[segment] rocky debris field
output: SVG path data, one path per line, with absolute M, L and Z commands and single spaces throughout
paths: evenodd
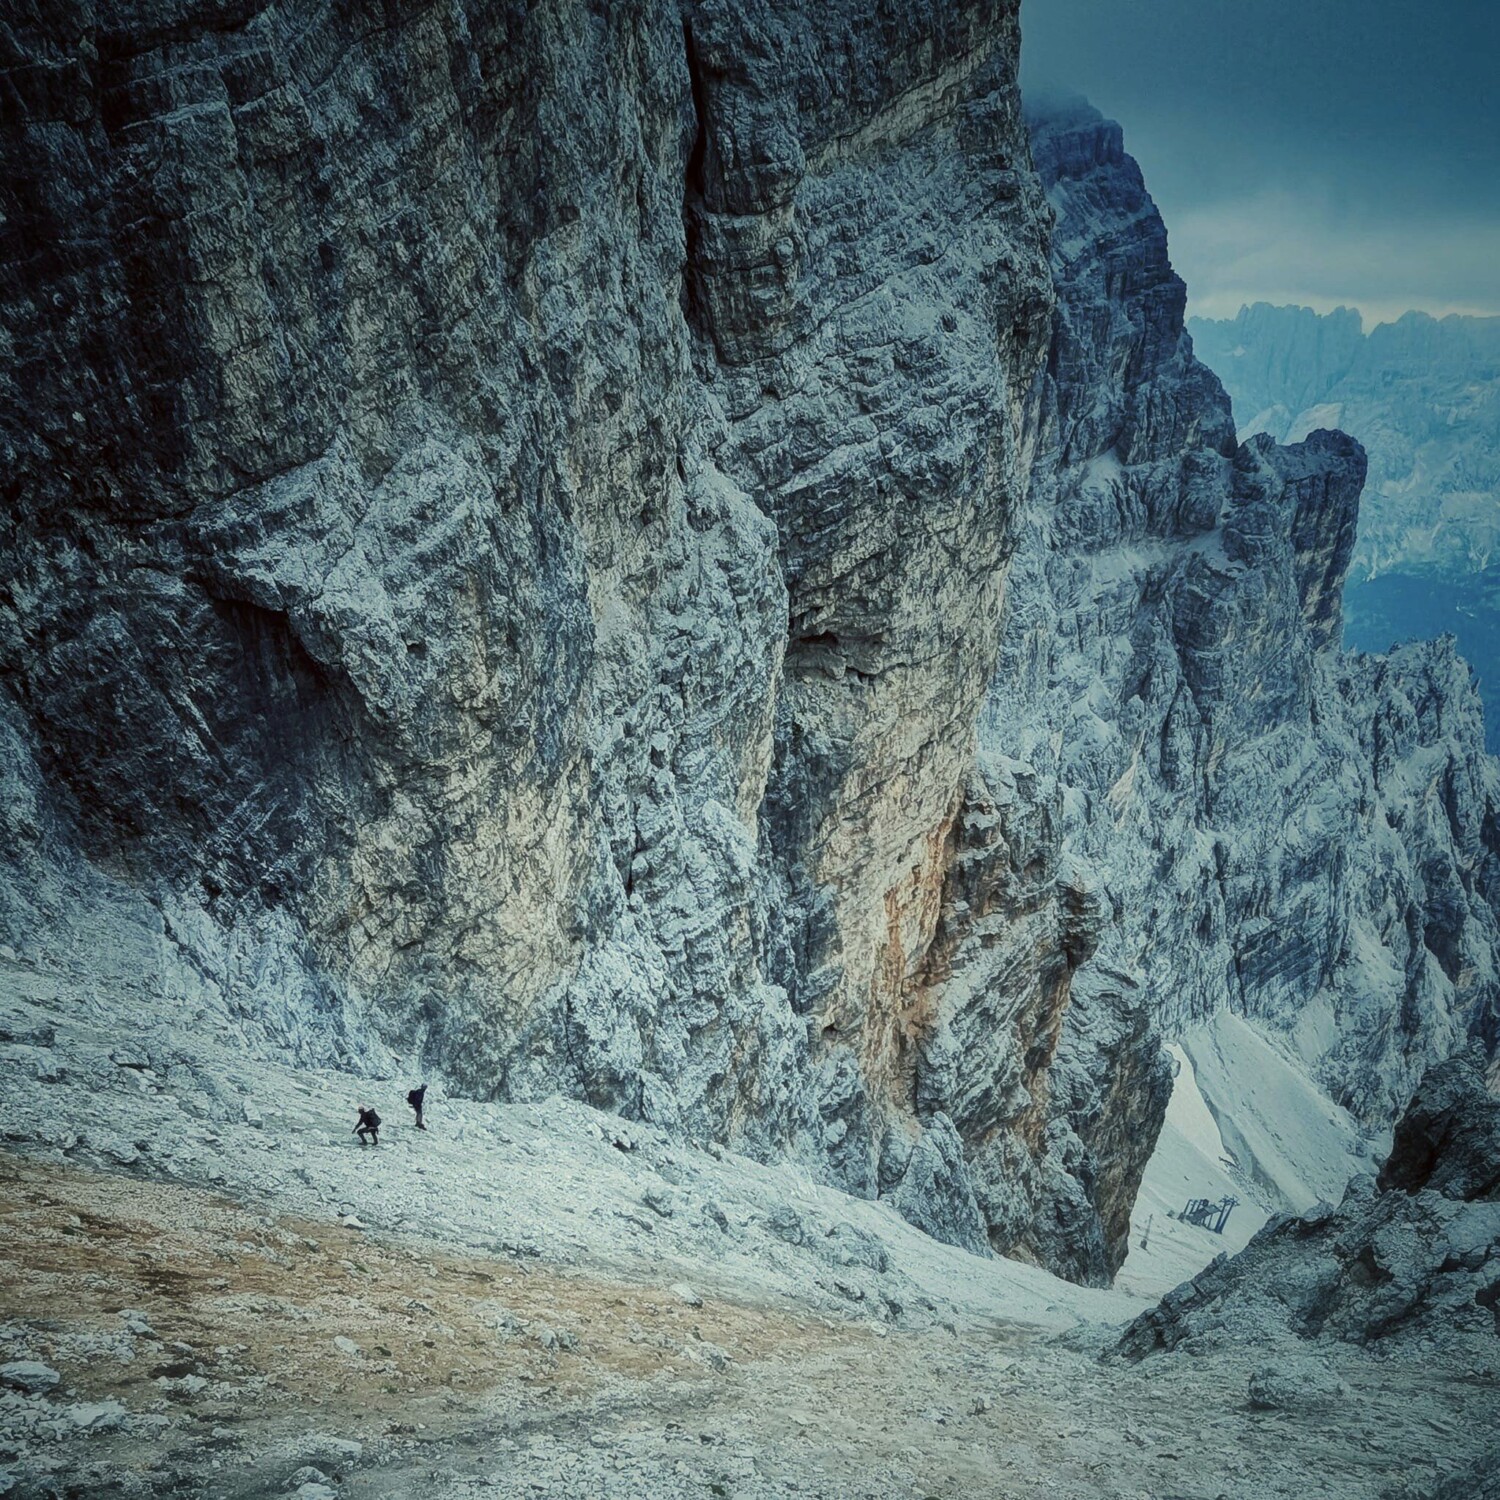
M 1412 1466 L 1437 1476 L 1500 1388 L 1496 1369 L 1440 1371 L 1421 1352 L 1386 1360 L 1348 1349 L 1326 1363 L 1295 1356 L 1267 1363 L 1254 1346 L 1132 1369 L 1101 1364 L 1093 1352 L 1099 1329 L 1062 1338 L 1034 1325 L 990 1319 L 898 1331 L 771 1298 L 756 1302 L 719 1292 L 707 1266 L 697 1286 L 655 1278 L 620 1280 L 582 1269 L 463 1253 L 432 1239 L 381 1235 L 235 1205 L 221 1194 L 7 1156 L 3 1163 L 5 1251 L 0 1302 L 0 1403 L 11 1495 L 402 1496 L 408 1495 L 1061 1496 L 1370 1495 Z
M 126 990 L 5 963 L 0 1000 L 0 1085 L 7 1100 L 0 1187 L 0 1493 L 15 1496 L 405 1497 L 550 1496 L 1096 1497 L 1425 1496 L 1478 1461 L 1500 1397 L 1500 1345 L 1444 1330 L 1369 1345 L 1307 1341 L 1268 1323 L 1253 1338 L 1198 1341 L 1134 1364 L 1102 1357 L 1145 1303 L 927 1240 L 889 1208 L 817 1187 L 799 1173 L 684 1144 L 569 1102 L 503 1107 L 429 1094 L 429 1130 L 419 1134 L 400 1102 L 406 1083 L 298 1071 L 261 1055 L 221 1019 L 160 1008 L 149 1025 L 125 1026 Z M 386 1119 L 380 1146 L 362 1148 L 349 1132 L 357 1102 L 374 1102 Z

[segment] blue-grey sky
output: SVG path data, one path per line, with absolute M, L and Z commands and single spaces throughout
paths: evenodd
M 1361 307 L 1368 326 L 1409 308 L 1500 314 L 1500 0 L 1023 0 L 1023 85 L 1079 91 L 1122 125 L 1167 223 L 1174 264 L 1188 282 L 1191 312 L 1228 317 L 1247 301 L 1297 302 L 1326 310 L 1340 303 Z

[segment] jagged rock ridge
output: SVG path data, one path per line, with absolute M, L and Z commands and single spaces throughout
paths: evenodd
M 1351 567 L 1346 638 L 1361 648 L 1384 650 L 1393 642 L 1454 633 L 1462 653 L 1480 669 L 1491 752 L 1500 751 L 1500 690 L 1490 666 L 1500 652 L 1500 319 L 1410 313 L 1365 332 L 1359 312 L 1344 308 L 1322 316 L 1307 308 L 1255 304 L 1231 320 L 1191 320 L 1190 327 L 1202 357 L 1224 378 L 1242 432 L 1266 431 L 1286 442 L 1322 427 L 1340 427 L 1357 437 L 1370 452 L 1371 476 L 1361 506 L 1359 535 Z
M 1032 500 L 1012 573 L 1001 661 L 981 723 L 981 761 L 1050 810 L 1053 857 L 1103 910 L 1090 924 L 1095 955 L 1071 978 L 1071 1002 L 1053 1016 L 1026 1101 L 1008 1105 L 1030 1148 L 1017 1159 L 1009 1136 L 992 1137 L 996 1105 L 972 1089 L 948 1089 L 985 1211 L 1026 1198 L 1020 1246 L 1084 1276 L 1120 1263 L 1132 1197 L 1165 1105 L 1159 1038 L 1226 1007 L 1264 1024 L 1339 1101 L 1372 1127 L 1392 1120 L 1427 1065 L 1478 1033 L 1493 1045 L 1500 966 L 1500 787 L 1470 675 L 1447 641 L 1408 647 L 1384 659 L 1340 652 L 1340 594 L 1354 543 L 1364 455 L 1349 437 L 1322 431 L 1287 449 L 1262 436 L 1239 446 L 1223 387 L 1194 354 L 1183 324 L 1185 293 L 1167 258 L 1165 230 L 1115 125 L 1080 103 L 1046 106 L 1032 122 L 1035 158 L 1057 216 L 1052 255 L 1058 298 L 1051 349 L 1034 404 Z
M 1440 319 L 1415 311 L 1365 332 L 1360 312 L 1344 307 L 1322 316 L 1307 308 L 1258 303 L 1225 320 L 1193 319 L 1188 325 L 1202 358 L 1225 380 L 1240 428 L 1292 442 L 1319 428 L 1341 427 L 1358 437 L 1370 454 L 1372 479 L 1361 507 L 1359 544 L 1353 559 L 1354 576 L 1362 578 L 1394 570 L 1432 569 L 1457 576 L 1479 571 L 1493 564 L 1500 532 L 1500 319 L 1450 315 Z

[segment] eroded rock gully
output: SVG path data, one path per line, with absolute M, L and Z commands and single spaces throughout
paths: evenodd
M 1332 644 L 1364 462 L 1345 438 L 1237 448 L 1223 391 L 1191 354 L 1161 224 L 1114 127 L 1074 108 L 1035 125 L 1036 168 L 1016 87 L 1015 4 L 410 6 L 371 26 L 337 6 L 156 4 L 23 10 L 4 40 L 4 529 L 0 541 L 6 940 L 44 963 L 84 966 L 124 931 L 154 933 L 158 985 L 304 1063 L 389 1072 L 394 1049 L 480 1097 L 568 1094 L 687 1136 L 793 1158 L 960 1244 L 1016 1251 L 1085 1281 L 1111 1274 L 1166 1096 L 1161 1031 L 1227 1004 L 1294 1033 L 1334 1088 L 1372 1121 L 1390 1118 L 1426 1060 L 1495 1025 L 1496 790 L 1465 668 L 1442 645 L 1349 661 Z

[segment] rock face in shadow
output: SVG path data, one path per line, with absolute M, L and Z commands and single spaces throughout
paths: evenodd
M 1192 355 L 1161 223 L 1113 125 L 1078 112 L 1035 127 L 1036 173 L 1017 91 L 1015 0 L 789 7 L 760 0 L 391 10 L 380 27 L 339 6 L 149 0 L 26 10 L 4 37 L 0 420 L 0 738 L 3 938 L 40 965 L 107 974 L 111 954 L 151 950 L 150 984 L 303 1064 L 432 1073 L 481 1098 L 568 1095 L 686 1136 L 792 1158 L 961 1245 L 1022 1253 L 1079 1280 L 1105 1281 L 1122 1258 L 1130 1205 L 1166 1103 L 1162 1029 L 1228 1004 L 1283 1029 L 1368 1118 L 1387 1119 L 1413 1077 L 1494 1011 L 1496 796 L 1464 667 L 1441 647 L 1348 662 L 1332 648 L 1364 460 L 1348 438 L 1237 447 L 1223 391 Z
M 1486 1090 L 1477 1060 L 1471 1054 L 1461 1054 L 1427 1073 L 1395 1130 L 1391 1152 L 1378 1177 L 1376 1186 L 1380 1192 L 1404 1191 L 1410 1195 L 1425 1190 L 1463 1201 L 1500 1201 L 1500 1098 Z
M 1134 1361 L 1160 1350 L 1199 1349 L 1223 1340 L 1251 1340 L 1293 1333 L 1303 1338 L 1330 1337 L 1361 1343 L 1411 1335 L 1493 1338 L 1500 1330 L 1500 1100 L 1487 1092 L 1478 1049 L 1458 1054 L 1429 1071 L 1396 1130 L 1395 1146 L 1378 1179 L 1357 1180 L 1336 1209 L 1322 1204 L 1302 1217 L 1272 1219 L 1234 1259 L 1221 1258 L 1135 1321 L 1120 1340 L 1119 1353 Z
M 5 40 L 3 452 L 6 492 L 0 611 L 12 865 L 1 904 L 12 943 L 57 960 L 91 900 L 101 935 L 123 910 L 160 932 L 163 984 L 210 991 L 248 1032 L 322 1063 L 389 1068 L 391 1046 L 479 1096 L 569 1094 L 685 1133 L 798 1156 L 854 1192 L 886 1190 L 936 1226 L 973 1211 L 957 1141 L 918 1143 L 902 1030 L 933 934 L 997 638 L 1001 589 L 1025 487 L 1024 404 L 1048 337 L 1046 225 L 1015 89 L 1017 30 L 1012 0 L 792 8 L 756 3 L 414 7 L 370 27 L 346 7 L 156 2 L 42 7 L 18 15 Z

